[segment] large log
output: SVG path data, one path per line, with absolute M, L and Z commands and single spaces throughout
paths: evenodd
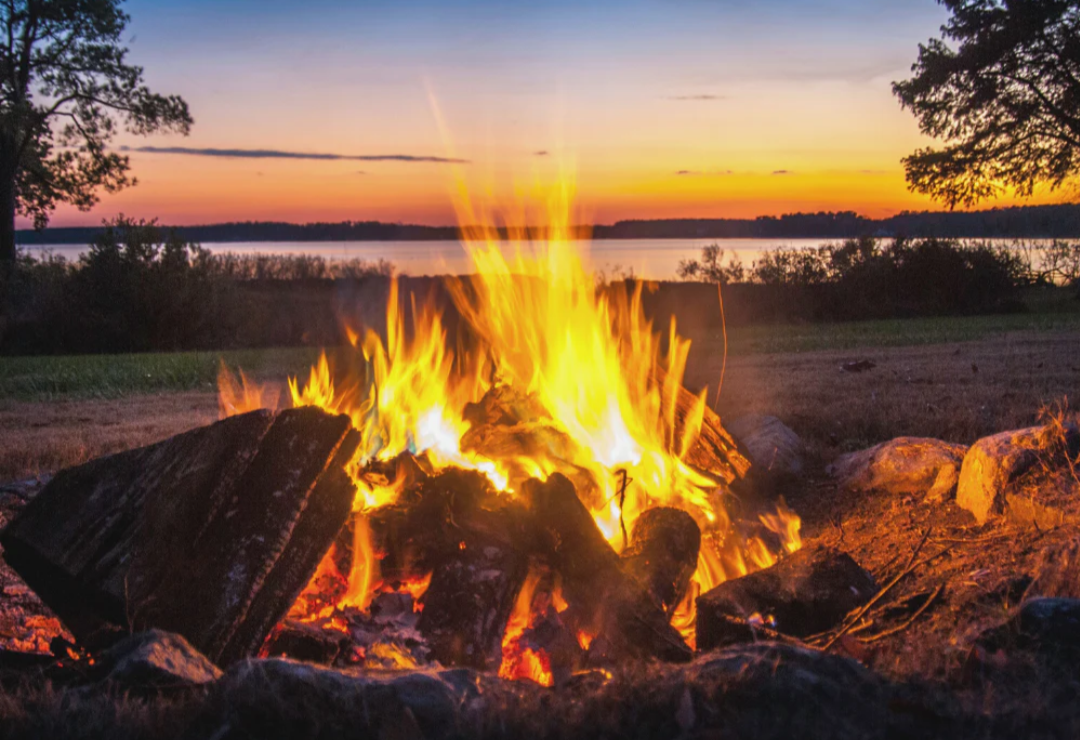
M 668 507 L 657 507 L 643 512 L 634 523 L 629 547 L 621 553 L 622 567 L 643 585 L 670 618 L 685 594 L 697 565 L 701 542 L 701 531 L 694 519 L 685 511 Z
M 523 490 L 543 539 L 542 546 L 562 579 L 562 594 L 569 607 L 563 615 L 576 629 L 595 636 L 590 655 L 601 645 L 608 657 L 652 657 L 670 661 L 685 661 L 692 658 L 692 652 L 675 629 L 671 626 L 664 611 L 643 586 L 622 570 L 619 557 L 604 538 L 591 515 L 577 497 L 573 484 L 562 474 L 554 474 L 545 483 L 534 479 L 526 483 Z
M 355 490 L 343 467 L 354 454 L 360 438 L 346 416 L 331 416 L 313 407 L 273 413 L 262 411 L 241 415 L 145 447 L 103 458 L 60 472 L 0 535 L 5 559 L 49 605 L 81 641 L 92 643 L 102 632 L 158 628 L 179 633 L 213 661 L 225 664 L 252 654 L 295 601 L 349 515 Z

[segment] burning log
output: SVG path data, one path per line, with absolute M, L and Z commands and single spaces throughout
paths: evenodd
M 692 659 L 692 652 L 669 622 L 664 612 L 644 588 L 622 570 L 619 557 L 604 538 L 592 517 L 576 495 L 573 484 L 562 474 L 554 474 L 545 482 L 530 480 L 523 489 L 544 540 L 542 545 L 562 579 L 562 594 L 569 606 L 563 616 L 577 631 L 596 636 L 590 655 L 605 651 L 609 656 L 653 657 L 669 661 L 684 661 Z
M 383 580 L 411 580 L 430 574 L 430 583 L 421 600 L 423 609 L 416 627 L 431 648 L 431 656 L 446 665 L 463 665 L 483 669 L 498 668 L 503 631 L 528 570 L 528 559 L 532 545 L 526 508 L 495 491 L 486 477 L 474 471 L 451 469 L 424 479 L 403 492 L 398 504 L 375 511 L 369 519 L 375 546 L 382 557 L 379 567 Z
M 5 559 L 61 618 L 80 641 L 91 643 L 103 633 L 158 628 L 179 633 L 217 664 L 225 664 L 252 654 L 293 604 L 349 515 L 355 490 L 344 469 L 360 441 L 347 416 L 333 416 L 313 407 L 274 413 L 259 411 L 237 416 L 146 447 L 103 458 L 60 472 L 0 535 Z
M 667 507 L 658 507 L 643 512 L 634 524 L 629 547 L 621 554 L 623 569 L 641 583 L 664 610 L 669 619 L 684 596 L 697 565 L 701 542 L 701 531 L 694 519 L 685 511 Z

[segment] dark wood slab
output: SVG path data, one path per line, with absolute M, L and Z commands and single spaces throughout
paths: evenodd
M 216 663 L 227 663 L 253 653 L 306 584 L 348 516 L 355 490 L 343 467 L 354 453 L 360 439 L 346 416 L 332 416 L 312 407 L 279 412 L 256 411 L 224 420 L 150 446 L 103 458 L 60 472 L 0 535 L 5 559 L 47 603 L 81 641 L 91 642 L 103 631 L 138 631 L 154 627 L 179 633 Z

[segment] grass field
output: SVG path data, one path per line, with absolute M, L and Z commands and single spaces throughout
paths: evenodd
M 284 382 L 286 377 L 305 374 L 318 357 L 319 349 L 303 347 L 217 352 L 195 352 L 69 356 L 0 357 L 0 400 L 39 401 L 66 399 L 115 399 L 131 395 L 189 391 L 213 391 L 221 361 L 233 368 L 241 367 L 251 378 Z M 975 341 L 1019 333 L 1032 334 L 1080 330 L 1080 310 L 1068 312 L 1034 313 L 985 316 L 906 319 L 825 324 L 728 327 L 729 356 L 736 357 L 821 351 L 930 345 Z M 691 353 L 691 362 L 723 352 L 723 340 L 717 335 L 697 338 Z

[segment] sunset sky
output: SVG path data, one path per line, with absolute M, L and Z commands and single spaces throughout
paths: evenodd
M 130 60 L 143 65 L 152 90 L 183 95 L 197 121 L 190 136 L 117 137 L 116 146 L 129 148 L 138 186 L 104 199 L 92 213 L 59 210 L 53 225 L 93 224 L 118 213 L 186 224 L 239 220 L 378 220 L 441 224 L 454 222 L 448 194 L 455 166 L 439 160 L 457 156 L 461 172 L 473 183 L 493 183 L 497 192 L 554 175 L 560 165 L 572 167 L 584 211 L 593 222 L 665 217 L 746 217 L 795 211 L 854 210 L 872 217 L 936 206 L 906 190 L 899 159 L 924 142 L 911 115 L 901 110 L 890 90 L 891 81 L 907 77 L 919 43 L 935 35 L 947 16 L 933 0 L 757 0 L 629 0 L 520 2 L 408 0 L 381 3 L 335 0 L 128 0 Z M 441 135 L 432 99 L 441 111 L 452 144 Z

